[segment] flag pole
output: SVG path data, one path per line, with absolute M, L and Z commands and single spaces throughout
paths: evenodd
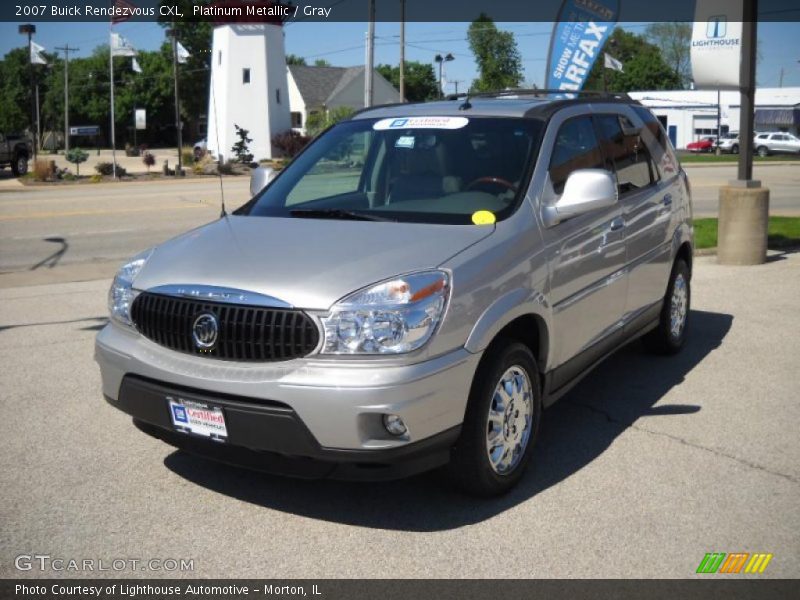
M 113 48 L 113 19 L 109 25 L 109 56 L 110 78 L 110 125 L 112 152 L 112 176 L 115 181 L 116 179 L 115 137 L 114 90 Z

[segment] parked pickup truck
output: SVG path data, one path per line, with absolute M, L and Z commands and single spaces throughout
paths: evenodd
M 18 135 L 0 132 L 0 169 L 10 165 L 15 178 L 26 174 L 28 170 L 28 161 L 32 154 L 32 142 L 28 138 Z

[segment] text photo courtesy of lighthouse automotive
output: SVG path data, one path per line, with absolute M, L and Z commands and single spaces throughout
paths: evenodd
M 0 545 L 0 597 L 132 596 L 224 597 L 290 595 L 357 598 L 385 592 L 394 580 L 474 578 L 462 588 L 430 588 L 445 599 L 494 579 L 486 593 L 515 597 L 514 580 L 543 578 L 680 578 L 738 598 L 787 590 L 734 583 L 800 576 L 796 535 L 800 454 L 795 395 L 800 356 L 792 342 L 800 328 L 792 300 L 800 290 L 800 7 L 783 0 L 679 0 L 669 10 L 618 0 L 520 2 L 364 0 L 282 3 L 263 0 L 90 0 L 82 7 L 1 9 L 0 126 L 0 354 L 5 353 L 0 416 L 11 433 L 0 441 L 0 520 L 10 525 Z M 153 588 L 50 588 L 73 578 L 156 578 Z M 236 582 L 233 588 L 172 588 L 174 578 L 310 578 L 304 582 Z M 359 591 L 313 578 L 382 578 Z M 43 588 L 6 588 L 3 579 L 54 579 Z M 598 565 L 597 555 L 628 550 L 632 561 Z

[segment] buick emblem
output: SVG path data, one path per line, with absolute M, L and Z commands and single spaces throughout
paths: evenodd
M 218 324 L 216 316 L 212 313 L 202 313 L 195 320 L 192 327 L 192 336 L 196 347 L 200 350 L 210 350 L 216 343 L 218 335 Z

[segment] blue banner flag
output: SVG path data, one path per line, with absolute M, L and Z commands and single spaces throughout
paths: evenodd
M 619 12 L 619 0 L 565 0 L 562 6 L 553 30 L 547 63 L 546 88 L 564 91 L 567 97 L 571 91 L 581 91 L 586 80 L 607 39 L 611 34 Z

